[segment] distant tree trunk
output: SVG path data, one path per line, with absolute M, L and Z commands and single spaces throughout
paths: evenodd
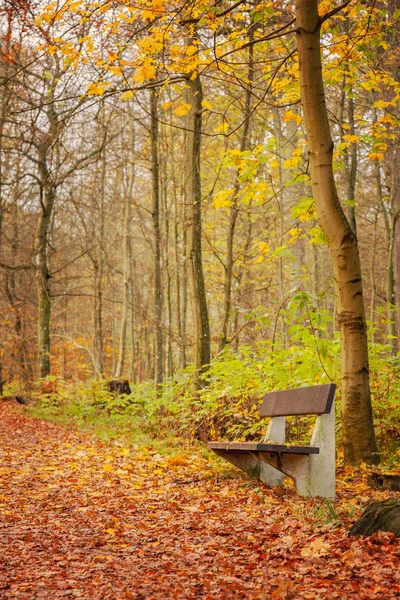
M 396 302 L 396 274 L 395 261 L 396 239 L 396 232 L 400 214 L 400 209 L 398 205 L 398 198 L 400 189 L 399 176 L 399 153 L 397 147 L 394 151 L 394 155 L 392 163 L 392 174 L 390 188 L 389 206 L 390 222 L 390 233 L 388 241 L 388 255 L 387 278 L 387 288 L 388 316 L 390 331 L 390 342 L 393 356 L 397 353 L 398 347 L 397 319 Z
M 357 234 L 355 203 L 355 192 L 357 173 L 358 160 L 357 151 L 357 144 L 353 142 L 351 145 L 346 157 L 347 191 L 348 211 L 348 219 L 352 230 L 355 235 Z M 351 96 L 351 90 L 350 90 L 347 101 L 347 105 L 349 124 L 350 127 L 349 132 L 350 135 L 355 136 L 354 101 L 354 100 Z
M 133 121 L 130 117 L 130 150 L 128 155 L 130 163 L 127 188 L 125 192 L 124 230 L 123 255 L 123 291 L 119 346 L 119 354 L 117 366 L 115 372 L 115 378 L 119 378 L 123 375 L 125 361 L 127 340 L 127 334 L 129 314 L 129 303 L 131 291 L 132 262 L 131 233 L 132 209 L 132 201 L 135 172 L 134 161 L 134 152 L 135 138 Z
M 242 296 L 242 282 L 247 264 L 248 253 L 251 246 L 253 235 L 253 224 L 251 218 L 249 218 L 247 224 L 246 240 L 244 246 L 240 266 L 237 273 L 236 282 L 237 295 L 236 296 L 236 309 L 234 313 L 233 328 L 233 347 L 237 352 L 240 342 L 240 338 L 238 329 L 239 325 L 240 307 Z M 251 201 L 249 207 L 251 210 Z
M 355 191 L 357 172 L 358 161 L 357 152 L 357 144 L 351 141 L 349 150 L 346 146 L 344 151 L 345 165 L 345 182 L 347 209 L 347 214 L 348 220 L 354 234 L 357 235 L 356 226 L 355 197 Z M 344 135 L 350 135 L 355 136 L 354 101 L 351 87 L 347 91 L 348 82 L 345 74 L 343 78 L 341 90 L 339 121 L 341 127 L 345 120 L 345 111 L 347 107 L 348 124 L 349 128 L 341 133 L 341 138 L 342 142 L 346 143 L 346 139 Z M 349 37 L 350 27 L 350 21 L 347 17 L 344 26 L 344 34 Z
M 392 170 L 390 186 L 390 193 L 387 201 L 384 200 L 381 179 L 379 162 L 377 166 L 378 203 L 382 206 L 387 240 L 387 257 L 386 284 L 388 333 L 392 354 L 395 355 L 398 347 L 397 330 L 396 300 L 396 285 L 395 252 L 396 228 L 399 217 L 399 211 L 396 200 L 399 188 L 399 178 L 397 170 L 397 149 L 395 149 L 392 164 Z
M 130 319 L 130 327 L 131 349 L 131 364 L 130 368 L 131 376 L 133 383 L 137 383 L 137 377 L 136 358 L 138 354 L 136 350 L 135 322 L 134 296 L 134 291 L 133 278 L 131 275 L 130 303 L 131 304 Z M 132 267 L 133 270 L 133 264 Z
M 154 292 L 155 322 L 155 363 L 154 367 L 155 373 L 155 384 L 157 390 L 160 394 L 163 381 L 163 338 L 162 315 L 162 303 L 161 264 L 161 239 L 160 216 L 160 183 L 159 162 L 158 139 L 159 135 L 158 120 L 158 94 L 154 91 L 150 91 L 151 138 L 152 176 L 152 193 L 153 203 L 152 212 L 154 232 L 154 242 L 155 246 L 154 255 L 154 276 L 155 288 Z
M 377 209 L 375 214 L 374 223 L 374 227 L 372 245 L 371 259 L 370 270 L 371 300 L 370 309 L 370 320 L 373 325 L 375 318 L 376 302 L 376 277 L 375 266 L 377 243 L 377 229 L 379 213 L 379 209 Z M 374 327 L 373 326 L 371 337 L 371 342 L 374 343 L 375 337 Z
M 180 348 L 180 355 L 179 359 L 181 368 L 184 369 L 187 365 L 187 348 L 188 344 L 187 339 L 188 302 L 189 275 L 188 274 L 188 240 L 186 224 L 187 222 L 187 209 L 186 202 L 183 211 L 183 229 L 182 233 L 183 255 L 182 278 L 182 302 L 181 325 Z
M 96 256 L 94 261 L 94 345 L 93 349 L 95 370 L 97 375 L 102 376 L 104 371 L 103 352 L 103 286 L 104 264 L 104 235 L 105 221 L 104 208 L 105 190 L 106 168 L 106 153 L 103 149 L 98 198 L 99 198 L 98 217 L 97 246 Z
M 202 207 L 200 165 L 200 154 L 202 127 L 202 87 L 199 74 L 195 72 L 187 78 L 187 102 L 191 107 L 188 114 L 186 138 L 186 200 L 190 213 L 190 258 L 193 294 L 194 332 L 194 363 L 197 369 L 197 375 L 195 379 L 195 387 L 199 389 L 202 385 L 200 375 L 206 371 L 210 361 L 210 331 L 202 259 Z
M 297 43 L 300 67 L 300 88 L 309 150 L 311 178 L 318 219 L 328 243 L 333 260 L 337 307 L 341 337 L 342 359 L 342 377 L 341 408 L 344 454 L 346 464 L 375 463 L 379 459 L 377 449 L 373 424 L 369 380 L 368 348 L 361 275 L 361 268 L 357 240 L 345 216 L 337 195 L 332 166 L 333 145 L 329 127 L 322 75 L 320 40 L 321 19 L 318 15 L 318 0 L 296 0 Z
M 236 224 L 238 213 L 238 197 L 240 189 L 239 170 L 237 170 L 235 180 L 230 213 L 230 218 L 227 241 L 227 251 L 224 278 L 224 310 L 220 338 L 220 351 L 228 344 L 228 327 L 232 309 L 231 305 L 233 268 L 234 264 L 234 240 Z M 254 45 L 251 43 L 254 38 L 254 26 L 250 26 L 249 31 L 249 43 L 247 84 L 244 103 L 243 118 L 243 128 L 240 146 L 240 153 L 244 152 L 247 147 L 250 127 L 252 90 L 252 86 L 254 77 Z
M 50 271 L 48 249 L 49 229 L 56 196 L 56 188 L 51 179 L 47 163 L 48 146 L 43 145 L 38 148 L 38 164 L 41 200 L 34 241 L 34 262 L 36 271 L 36 281 L 38 301 L 38 378 L 46 378 L 50 373 L 50 326 L 51 302 Z
M 22 380 L 26 382 L 34 376 L 32 370 L 31 365 L 28 359 L 23 323 L 23 314 L 21 308 L 21 302 L 17 292 L 17 270 L 13 268 L 5 271 L 5 292 L 10 305 L 15 315 L 14 327 L 17 346 L 16 354 L 18 358 L 18 363 L 19 370 Z M 13 266 L 17 265 L 17 259 L 18 249 L 20 241 L 19 236 L 19 231 L 20 223 L 18 205 L 18 198 L 20 190 L 17 182 L 13 190 L 12 218 L 13 220 L 13 234 L 10 242 L 11 246 L 11 253 Z M 19 163 L 16 169 L 16 180 L 18 183 L 19 175 Z M 9 211 L 11 214 L 11 207 Z
M 167 325 L 167 333 L 165 346 L 166 348 L 166 370 L 168 378 L 172 377 L 174 369 L 173 360 L 173 350 L 172 346 L 173 328 L 172 287 L 172 280 L 170 260 L 170 228 L 171 216 L 169 207 L 168 188 L 168 172 L 167 168 L 168 164 L 168 153 L 171 149 L 165 144 L 163 149 L 162 166 L 162 197 L 163 219 L 165 235 L 164 246 L 164 270 L 166 281 L 166 303 Z M 166 141 L 166 133 L 164 129 L 163 141 Z

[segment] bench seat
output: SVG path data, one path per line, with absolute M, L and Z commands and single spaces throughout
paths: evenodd
M 238 442 L 227 442 L 222 441 L 218 442 L 211 442 L 207 443 L 207 448 L 214 450 L 233 450 L 247 452 L 264 452 L 273 453 L 308 454 L 319 454 L 319 448 L 312 446 L 293 446 L 269 443 L 258 443 L 250 442 L 246 443 Z

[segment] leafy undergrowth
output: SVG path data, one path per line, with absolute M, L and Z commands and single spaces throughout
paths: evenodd
M 272 489 L 242 478 L 239 473 L 194 452 L 182 451 L 163 456 L 145 447 L 124 447 L 121 441 L 106 443 L 92 438 L 83 432 L 31 417 L 4 402 L 0 407 L 0 500 L 1 522 L 0 545 L 0 598 L 42 599 L 77 598 L 102 600 L 196 598 L 225 599 L 292 599 L 370 598 L 386 600 L 400 596 L 400 546 L 390 533 L 379 533 L 366 539 L 348 538 L 347 530 L 369 500 L 386 498 L 389 492 L 377 492 L 368 488 L 363 475 L 348 468 L 339 473 L 338 498 L 332 507 L 328 502 L 298 498 L 291 488 Z

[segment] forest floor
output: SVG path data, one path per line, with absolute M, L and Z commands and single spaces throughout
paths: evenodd
M 86 600 L 171 599 L 325 599 L 344 598 L 385 600 L 400 597 L 400 543 L 390 534 L 381 532 L 369 538 L 348 538 L 348 527 L 373 498 L 383 499 L 390 494 L 370 490 L 361 472 L 346 468 L 339 472 L 337 501 L 332 505 L 327 502 L 300 498 L 289 488 L 272 489 L 245 479 L 236 471 L 228 478 L 222 478 L 215 462 L 189 451 L 163 456 L 146 447 L 124 448 L 121 442 L 104 443 L 80 431 L 29 416 L 24 410 L 3 402 L 0 406 L 0 598 L 39 599 L 82 598 Z

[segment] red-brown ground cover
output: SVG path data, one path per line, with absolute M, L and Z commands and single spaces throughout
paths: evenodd
M 322 501 L 298 498 L 291 489 L 273 490 L 242 478 L 221 479 L 215 467 L 195 453 L 164 457 L 142 448 L 125 448 L 120 444 L 104 444 L 79 432 L 31 417 L 3 402 L 0 409 L 0 598 L 41 599 L 74 598 L 107 600 L 192 598 L 217 599 L 271 599 L 302 598 L 306 599 L 367 598 L 384 600 L 400 597 L 400 545 L 390 533 L 379 533 L 367 539 L 347 538 L 348 525 L 360 512 L 360 502 L 367 503 L 374 493 L 365 486 L 361 477 L 350 469 L 342 472 L 335 509 L 341 518 L 321 526 L 321 520 L 329 514 L 329 507 Z

